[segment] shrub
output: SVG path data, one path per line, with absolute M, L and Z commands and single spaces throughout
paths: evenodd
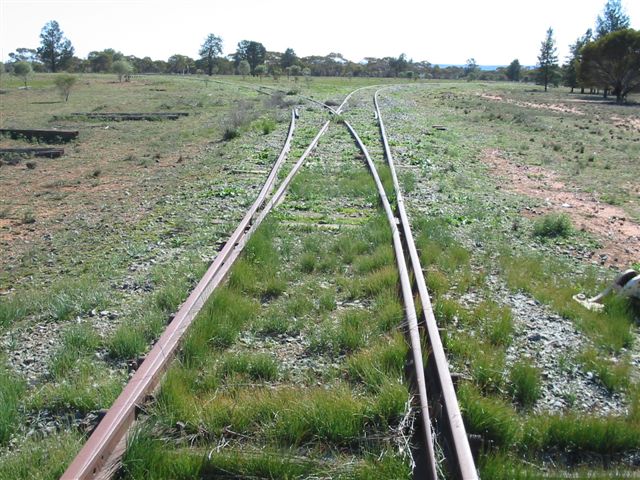
M 77 77 L 72 75 L 64 74 L 57 76 L 54 81 L 56 88 L 63 99 L 67 102 L 71 91 L 73 87 L 77 81 Z
M 570 217 L 564 213 L 553 213 L 542 216 L 534 222 L 534 236 L 550 238 L 559 237 L 567 237 L 572 233 L 573 229 Z

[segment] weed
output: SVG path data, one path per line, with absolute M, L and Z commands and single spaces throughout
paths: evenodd
M 78 361 L 82 358 L 86 357 L 96 350 L 100 343 L 100 339 L 97 333 L 87 324 L 83 323 L 84 324 L 74 325 L 67 329 L 62 337 L 62 344 L 54 356 L 50 365 L 50 372 L 55 379 L 60 380 L 70 374 L 75 368 Z
M 609 417 L 604 418 L 585 416 L 579 417 L 574 414 L 566 414 L 562 416 L 553 415 L 535 416 L 525 425 L 524 432 L 523 445 L 539 449 L 552 449 L 567 453 L 578 451 L 586 451 L 594 453 L 611 455 L 635 449 L 640 442 L 640 425 L 628 422 L 625 418 Z
M 352 381 L 364 384 L 366 388 L 376 392 L 385 384 L 393 380 L 402 376 L 407 350 L 406 343 L 399 333 L 388 339 L 383 339 L 377 342 L 371 347 L 360 351 L 353 355 L 347 360 L 346 365 L 347 374 Z
M 535 236 L 548 238 L 563 237 L 569 236 L 573 231 L 570 217 L 564 213 L 550 213 L 538 218 L 534 223 L 533 231 Z
M 53 412 L 65 413 L 71 410 L 83 413 L 104 408 L 110 407 L 122 390 L 125 381 L 124 374 L 113 375 L 108 369 L 101 368 L 86 358 L 77 362 L 72 375 L 68 375 L 60 384 L 47 383 L 37 390 L 27 404 L 27 408 L 31 410 L 39 410 L 46 408 Z
M 390 244 L 378 246 L 374 252 L 368 255 L 363 255 L 359 256 L 355 259 L 354 266 L 355 271 L 360 274 L 365 274 L 382 268 L 388 266 L 393 266 L 395 261 L 395 255 L 392 247 Z
M 484 393 L 492 393 L 500 391 L 503 384 L 504 356 L 504 352 L 493 348 L 492 346 L 481 344 L 479 349 L 475 352 L 473 362 L 471 366 L 472 374 L 474 381 Z
M 513 396 L 523 407 L 527 408 L 532 407 L 541 396 L 540 375 L 539 370 L 526 361 L 520 361 L 512 366 L 510 374 L 510 391 Z
M 372 297 L 382 293 L 388 293 L 392 294 L 397 291 L 398 281 L 398 274 L 394 265 L 387 265 L 367 275 L 360 283 L 360 290 L 364 296 Z
M 376 297 L 374 307 L 374 316 L 376 323 L 379 332 L 389 332 L 400 327 L 404 319 L 404 310 L 396 295 L 392 295 L 388 293 L 382 293 Z
M 500 399 L 493 397 L 486 397 L 482 395 L 469 384 L 462 384 L 458 390 L 458 397 L 469 433 L 482 435 L 485 441 L 494 441 L 496 446 L 507 447 L 514 445 L 520 437 L 520 427 L 517 415 L 513 408 Z
M 124 325 L 118 329 L 107 343 L 107 347 L 110 357 L 117 359 L 133 359 L 141 355 L 147 349 L 147 340 L 140 328 L 135 325 Z
M 220 371 L 223 377 L 229 377 L 233 375 L 243 375 L 254 381 L 273 381 L 277 378 L 278 372 L 277 362 L 270 356 L 266 354 L 254 354 L 242 353 L 227 356 L 220 367 Z
M 31 210 L 27 210 L 25 211 L 24 211 L 20 220 L 21 224 L 32 224 L 36 222 L 36 220 L 35 213 Z
M 318 302 L 318 308 L 320 312 L 330 312 L 336 309 L 337 305 L 335 295 L 332 291 L 324 291 L 320 296 Z
M 19 379 L 4 366 L 0 365 L 0 445 L 4 446 L 9 440 L 15 431 L 21 416 L 19 405 L 25 390 L 25 385 L 23 381 Z
M 277 125 L 275 120 L 271 118 L 266 118 L 264 117 L 257 120 L 253 123 L 254 128 L 259 131 L 264 135 L 266 135 L 274 131 Z
M 578 359 L 584 366 L 585 369 L 594 373 L 603 385 L 611 392 L 616 392 L 625 391 L 629 386 L 629 377 L 631 370 L 631 366 L 628 359 L 622 359 L 614 362 L 606 358 L 594 348 L 588 348 L 582 352 Z
M 217 291 L 207 303 L 196 319 L 183 345 L 182 358 L 186 365 L 197 366 L 210 354 L 210 348 L 226 348 L 234 342 L 244 325 L 254 320 L 257 310 L 257 304 L 253 301 L 240 294 L 235 292 L 229 288 L 222 288 Z
M 305 253 L 301 256 L 300 263 L 300 270 L 304 273 L 311 273 L 315 270 L 317 262 L 316 254 L 312 253 Z
M 75 430 L 63 430 L 57 434 L 41 438 L 34 435 L 20 445 L 20 448 L 7 453 L 0 458 L 0 478 L 7 479 L 41 479 L 60 478 L 71 461 L 86 440 L 83 435 Z

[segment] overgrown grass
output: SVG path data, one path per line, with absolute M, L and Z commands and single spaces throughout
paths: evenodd
M 525 360 L 515 363 L 511 368 L 509 379 L 510 381 L 510 391 L 513 396 L 523 407 L 528 408 L 534 405 L 541 395 L 540 374 L 538 369 Z
M 517 256 L 504 251 L 500 256 L 501 271 L 510 288 L 527 292 L 542 302 L 547 303 L 563 316 L 574 321 L 577 326 L 596 342 L 598 346 L 606 351 L 617 353 L 623 348 L 629 348 L 634 340 L 631 330 L 633 316 L 625 299 L 610 298 L 606 300 L 604 312 L 589 311 L 573 300 L 573 295 L 580 292 L 599 291 L 601 287 L 594 275 L 587 274 L 577 277 L 570 266 L 560 261 L 550 261 L 538 255 L 529 255 Z
M 18 378 L 3 365 L 0 365 L 0 445 L 3 446 L 8 442 L 12 435 L 16 430 L 18 423 L 22 415 L 19 408 L 25 388 L 25 382 Z
M 0 459 L 0 478 L 16 480 L 46 480 L 60 478 L 70 462 L 80 449 L 85 439 L 79 432 L 71 431 L 63 431 L 56 435 L 43 438 L 31 438 L 22 444 L 20 449 L 5 453 Z
M 338 452 L 310 451 L 307 457 L 302 457 L 287 448 L 257 448 L 249 446 L 229 446 L 224 449 L 208 451 L 178 448 L 153 436 L 150 432 L 139 430 L 131 437 L 123 461 L 122 476 L 126 479 L 155 478 L 214 478 L 220 476 L 232 476 L 236 478 L 309 478 L 313 477 L 330 478 L 347 478 L 357 480 L 374 480 L 408 478 L 410 473 L 408 463 L 384 451 L 379 455 L 370 455 L 358 461 Z
M 188 258 L 176 267 L 159 266 L 152 271 L 151 278 L 156 288 L 152 296 L 147 299 L 144 303 L 131 313 L 129 318 L 122 322 L 111 337 L 107 340 L 106 345 L 110 356 L 115 359 L 127 360 L 134 359 L 143 354 L 150 344 L 158 338 L 168 323 L 169 315 L 176 312 L 181 304 L 187 297 L 190 290 L 196 282 L 206 271 L 207 265 L 198 259 Z
M 191 366 L 198 366 L 206 357 L 210 355 L 211 349 L 222 349 L 228 347 L 234 343 L 243 327 L 253 320 L 257 313 L 258 306 L 256 302 L 239 293 L 234 292 L 231 288 L 223 287 L 214 293 L 196 319 L 183 344 L 181 356 L 182 361 Z
M 74 316 L 88 313 L 93 309 L 99 309 L 107 304 L 107 288 L 97 277 L 85 275 L 75 279 L 65 279 L 57 282 L 53 288 L 42 293 L 31 290 L 21 292 L 9 297 L 0 297 L 0 327 L 10 325 L 30 315 L 36 315 L 42 318 L 58 321 L 64 321 Z
M 89 357 L 97 349 L 100 344 L 100 337 L 90 325 L 86 323 L 69 326 L 62 336 L 62 344 L 52 359 L 50 366 L 50 372 L 54 379 L 61 380 L 71 374 L 81 359 Z

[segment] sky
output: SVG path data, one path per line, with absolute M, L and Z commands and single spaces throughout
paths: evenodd
M 589 28 L 593 28 L 597 17 L 603 9 L 606 0 L 368 0 L 316 0 L 312 2 L 300 0 L 0 0 L 0 60 L 7 61 L 9 53 L 20 47 L 38 48 L 40 30 L 49 20 L 56 20 L 64 34 L 73 44 L 77 56 L 85 59 L 89 52 L 112 48 L 125 54 L 164 60 L 177 53 L 198 59 L 198 50 L 209 33 L 222 37 L 224 54 L 233 53 L 240 40 L 258 40 L 271 52 L 293 48 L 298 56 L 323 55 L 336 52 L 355 62 L 370 57 L 398 56 L 402 53 L 414 61 L 428 61 L 434 64 L 464 64 L 473 57 L 478 65 L 505 65 L 517 58 L 522 65 L 534 65 L 547 29 L 553 28 L 561 64 L 568 54 L 568 47 Z M 640 29 L 640 0 L 622 0 L 633 28 Z

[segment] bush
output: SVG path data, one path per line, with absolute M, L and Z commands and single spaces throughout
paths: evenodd
M 550 238 L 559 237 L 567 237 L 572 233 L 573 229 L 570 217 L 564 213 L 552 213 L 543 216 L 537 219 L 534 224 L 534 236 Z
M 67 102 L 71 91 L 73 87 L 77 81 L 77 77 L 72 75 L 64 74 L 57 76 L 54 81 L 56 88 L 65 102 Z

